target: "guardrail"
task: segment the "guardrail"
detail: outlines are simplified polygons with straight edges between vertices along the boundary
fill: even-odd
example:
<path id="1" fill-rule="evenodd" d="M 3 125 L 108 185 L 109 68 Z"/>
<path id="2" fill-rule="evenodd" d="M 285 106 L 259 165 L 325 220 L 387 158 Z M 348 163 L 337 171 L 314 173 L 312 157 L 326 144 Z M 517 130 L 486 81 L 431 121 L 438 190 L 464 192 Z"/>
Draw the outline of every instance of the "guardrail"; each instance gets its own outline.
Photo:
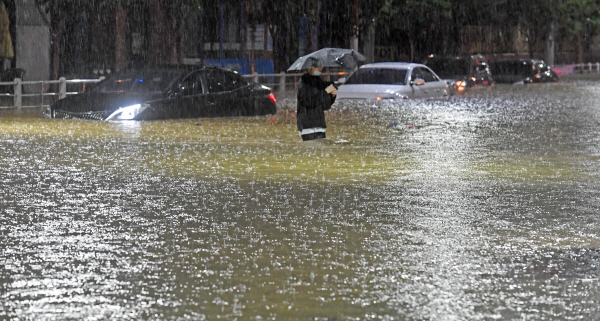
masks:
<path id="1" fill-rule="evenodd" d="M 600 63 L 598 62 L 596 63 L 588 63 L 576 64 L 575 63 L 574 72 L 585 73 L 591 73 L 595 69 L 596 73 L 600 73 Z"/>
<path id="2" fill-rule="evenodd" d="M 18 78 L 11 82 L 0 82 L 0 89 L 2 89 L 2 93 L 0 93 L 0 98 L 9 97 L 13 97 L 13 106 L 0 106 L 0 109 L 10 109 L 37 108 L 49 106 L 55 100 L 64 98 L 70 95 L 78 94 L 85 91 L 87 84 L 100 82 L 104 77 L 97 79 L 72 79 L 68 80 L 62 76 L 59 80 L 31 81 L 23 81 Z M 47 91 L 53 85 L 57 86 L 59 90 Z M 23 90 L 25 86 L 34 87 L 38 87 L 31 90 Z M 76 87 L 74 91 L 72 87 Z M 24 98 L 26 102 L 24 103 Z"/>

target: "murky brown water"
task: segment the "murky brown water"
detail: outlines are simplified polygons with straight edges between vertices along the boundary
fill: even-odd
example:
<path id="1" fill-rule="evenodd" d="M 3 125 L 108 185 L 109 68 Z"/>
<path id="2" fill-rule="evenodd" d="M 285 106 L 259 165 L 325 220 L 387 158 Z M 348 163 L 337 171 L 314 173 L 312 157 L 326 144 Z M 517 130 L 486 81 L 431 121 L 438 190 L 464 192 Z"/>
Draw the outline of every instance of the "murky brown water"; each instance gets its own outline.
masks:
<path id="1" fill-rule="evenodd" d="M 557 84 L 526 86 L 503 86 L 458 97 L 446 102 L 409 101 L 398 105 L 339 104 L 327 115 L 329 124 L 327 141 L 302 143 L 295 130 L 294 117 L 285 106 L 276 117 L 180 120 L 156 122 L 111 123 L 41 119 L 37 114 L 18 115 L 5 111 L 0 119 L 0 319 L 37 320 L 123 319 L 195 320 L 594 320 L 600 315 L 600 80 L 570 79 Z"/>

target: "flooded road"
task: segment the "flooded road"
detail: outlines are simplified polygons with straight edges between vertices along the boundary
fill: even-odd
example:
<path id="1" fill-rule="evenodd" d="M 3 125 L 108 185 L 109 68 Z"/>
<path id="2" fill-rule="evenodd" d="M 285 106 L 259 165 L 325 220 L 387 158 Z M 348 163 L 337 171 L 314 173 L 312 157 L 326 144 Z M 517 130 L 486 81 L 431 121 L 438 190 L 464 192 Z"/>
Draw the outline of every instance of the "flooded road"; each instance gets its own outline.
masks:
<path id="1" fill-rule="evenodd" d="M 106 319 L 203 320 L 599 320 L 600 307 L 600 80 L 576 79 L 555 84 L 524 86 L 500 86 L 438 102 L 408 101 L 397 104 L 336 104 L 328 114 L 328 140 L 303 143 L 296 132 L 292 103 L 283 101 L 277 117 L 264 117 L 113 123 L 89 121 L 41 119 L 38 114 L 17 115 L 5 112 L 0 119 L 0 319 L 31 320 L 102 320 Z"/>

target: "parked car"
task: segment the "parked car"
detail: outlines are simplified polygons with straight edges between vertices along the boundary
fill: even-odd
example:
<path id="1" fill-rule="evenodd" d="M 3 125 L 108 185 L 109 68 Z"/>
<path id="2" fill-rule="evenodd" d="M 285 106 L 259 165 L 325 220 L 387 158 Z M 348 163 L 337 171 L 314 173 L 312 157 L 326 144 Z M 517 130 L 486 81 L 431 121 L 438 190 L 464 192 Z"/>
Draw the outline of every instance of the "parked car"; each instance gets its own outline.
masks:
<path id="1" fill-rule="evenodd" d="M 493 86 L 494 82 L 490 69 L 485 59 L 482 55 L 450 56 L 437 56 L 431 55 L 423 62 L 438 74 L 442 79 L 448 83 L 453 93 L 460 92 L 464 92 L 467 88 Z"/>
<path id="2" fill-rule="evenodd" d="M 443 81 L 429 68 L 423 64 L 391 62 L 383 62 L 363 65 L 350 76 L 337 90 L 337 99 L 356 99 L 387 100 L 421 98 L 430 99 L 447 99 L 450 95 L 449 89 L 447 83 Z"/>
<path id="3" fill-rule="evenodd" d="M 490 62 L 490 68 L 496 82 L 501 83 L 531 83 L 554 82 L 559 80 L 558 76 L 554 70 L 545 64 L 543 60 L 529 59 L 508 59 L 504 60 L 499 60 Z"/>
<path id="4" fill-rule="evenodd" d="M 215 67 L 170 66 L 153 68 L 125 70 L 111 75 L 83 93 L 58 100 L 44 111 L 44 117 L 69 119 L 74 118 L 104 120 L 142 120 L 230 116 L 244 116 L 276 114 L 276 99 L 269 88 L 247 80 L 235 72 Z"/>

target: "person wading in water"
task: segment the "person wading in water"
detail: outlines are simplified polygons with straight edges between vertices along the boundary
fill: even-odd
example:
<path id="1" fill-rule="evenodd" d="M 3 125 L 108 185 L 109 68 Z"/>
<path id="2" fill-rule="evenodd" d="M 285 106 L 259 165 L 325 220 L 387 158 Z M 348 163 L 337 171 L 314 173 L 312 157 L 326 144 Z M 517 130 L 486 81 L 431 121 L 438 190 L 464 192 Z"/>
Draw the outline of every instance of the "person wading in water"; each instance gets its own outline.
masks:
<path id="1" fill-rule="evenodd" d="M 326 124 L 324 111 L 330 109 L 336 97 L 337 91 L 331 82 L 323 81 L 320 77 L 323 67 L 315 67 L 310 69 L 302 76 L 298 85 L 297 102 L 297 128 L 303 141 L 326 138 Z"/>

